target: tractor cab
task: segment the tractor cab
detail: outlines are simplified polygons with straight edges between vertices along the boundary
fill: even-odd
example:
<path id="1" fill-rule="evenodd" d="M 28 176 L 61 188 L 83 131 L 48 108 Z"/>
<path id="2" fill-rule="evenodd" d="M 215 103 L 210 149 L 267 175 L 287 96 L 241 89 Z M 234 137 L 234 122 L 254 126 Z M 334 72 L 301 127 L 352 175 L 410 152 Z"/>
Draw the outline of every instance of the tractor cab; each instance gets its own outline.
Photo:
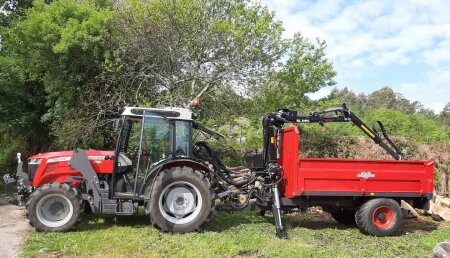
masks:
<path id="1" fill-rule="evenodd" d="M 177 159 L 190 159 L 192 151 L 192 132 L 194 115 L 189 109 L 167 107 L 162 109 L 150 108 L 126 107 L 122 113 L 121 117 L 118 124 L 119 137 L 117 142 L 112 184 L 112 196 L 118 198 L 135 198 L 139 199 L 144 197 L 144 181 L 155 176 L 155 170 L 159 170 L 161 166 Z"/>

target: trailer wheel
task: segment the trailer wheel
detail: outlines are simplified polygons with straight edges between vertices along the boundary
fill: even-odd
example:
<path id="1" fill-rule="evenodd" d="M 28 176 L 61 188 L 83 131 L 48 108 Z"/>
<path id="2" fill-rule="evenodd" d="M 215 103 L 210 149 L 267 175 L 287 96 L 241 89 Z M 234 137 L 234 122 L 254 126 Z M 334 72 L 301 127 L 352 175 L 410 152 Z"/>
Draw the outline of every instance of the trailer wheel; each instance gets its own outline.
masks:
<path id="1" fill-rule="evenodd" d="M 345 209 L 340 209 L 342 210 L 332 211 L 330 213 L 334 220 L 336 220 L 338 223 L 346 225 L 354 225 L 356 224 L 355 217 L 355 210 Z"/>
<path id="2" fill-rule="evenodd" d="M 395 200 L 391 199 L 381 198 L 370 200 L 363 204 L 357 211 L 355 216 L 357 225 L 364 231 L 370 235 L 379 236 L 383 236 L 392 235 L 399 227 L 401 222 L 402 214 L 401 209 L 399 205 Z"/>
<path id="3" fill-rule="evenodd" d="M 73 229 L 81 220 L 81 214 L 83 213 L 84 205 L 80 192 L 74 188 L 66 184 L 54 183 L 46 184 L 38 188 L 31 194 L 26 206 L 27 211 L 26 215 L 29 220 L 30 225 L 36 228 L 37 231 L 46 232 L 63 232 Z"/>
<path id="4" fill-rule="evenodd" d="M 198 230 L 207 220 L 213 208 L 212 190 L 209 181 L 205 178 L 203 174 L 188 167 L 176 167 L 169 170 L 164 171 L 158 175 L 154 183 L 150 202 L 147 207 L 147 210 L 150 214 L 150 219 L 153 225 L 163 231 L 178 233 L 183 233 Z"/>

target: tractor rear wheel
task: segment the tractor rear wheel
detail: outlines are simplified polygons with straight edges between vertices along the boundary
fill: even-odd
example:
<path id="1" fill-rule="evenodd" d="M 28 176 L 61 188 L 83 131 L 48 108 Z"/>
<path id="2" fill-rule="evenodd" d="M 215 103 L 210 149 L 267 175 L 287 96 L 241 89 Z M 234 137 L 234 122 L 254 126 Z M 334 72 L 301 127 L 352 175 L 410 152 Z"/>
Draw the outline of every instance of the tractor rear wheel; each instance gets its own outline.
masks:
<path id="1" fill-rule="evenodd" d="M 164 171 L 158 175 L 154 183 L 150 202 L 147 207 L 147 211 L 150 215 L 151 222 L 156 227 L 164 231 L 179 233 L 183 233 L 198 230 L 207 220 L 213 208 L 213 203 L 212 192 L 209 181 L 203 174 L 188 167 L 176 167 L 169 170 Z"/>
<path id="2" fill-rule="evenodd" d="M 354 225 L 356 224 L 355 219 L 355 210 L 345 209 L 340 209 L 342 210 L 331 211 L 330 213 L 334 220 L 336 220 L 338 223 L 346 225 Z"/>
<path id="3" fill-rule="evenodd" d="M 397 201 L 392 199 L 382 198 L 376 198 L 368 201 L 361 206 L 357 211 L 355 215 L 357 225 L 364 231 L 370 235 L 379 236 L 386 236 L 394 234 L 399 227 L 401 222 L 402 214 L 400 206 Z"/>
<path id="4" fill-rule="evenodd" d="M 37 231 L 48 232 L 63 232 L 73 229 L 81 220 L 81 216 L 84 206 L 80 192 L 74 188 L 66 184 L 54 183 L 46 184 L 38 188 L 31 194 L 26 206 L 27 211 L 26 215 L 29 220 L 31 226 L 35 227 Z"/>

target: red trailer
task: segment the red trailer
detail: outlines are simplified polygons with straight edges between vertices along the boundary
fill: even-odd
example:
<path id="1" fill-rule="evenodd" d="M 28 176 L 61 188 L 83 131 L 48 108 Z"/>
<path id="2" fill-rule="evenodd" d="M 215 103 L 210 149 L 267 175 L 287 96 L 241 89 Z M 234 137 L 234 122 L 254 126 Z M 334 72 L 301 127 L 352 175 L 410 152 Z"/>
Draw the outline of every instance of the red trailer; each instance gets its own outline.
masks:
<path id="1" fill-rule="evenodd" d="M 325 196 L 380 197 L 417 198 L 431 198 L 434 188 L 434 160 L 421 161 L 413 160 L 368 160 L 346 159 L 298 158 L 299 134 L 297 127 L 293 126 L 283 129 L 279 166 L 283 167 L 281 187 L 283 196 L 287 198 L 292 198 L 304 196 Z"/>
<path id="2" fill-rule="evenodd" d="M 433 194 L 434 186 L 434 160 L 419 161 L 415 160 L 404 160 L 404 156 L 399 149 L 388 136 L 382 123 L 376 120 L 370 128 L 344 105 L 342 107 L 316 112 L 309 115 L 298 115 L 296 111 L 286 109 L 266 115 L 263 121 L 264 132 L 264 152 L 259 156 L 255 155 L 247 157 L 247 166 L 259 169 L 256 167 L 272 168 L 273 174 L 280 173 L 275 177 L 280 193 L 274 187 L 273 192 L 281 197 L 279 202 L 274 201 L 273 209 L 278 235 L 282 237 L 286 235 L 281 221 L 280 210 L 293 210 L 302 209 L 313 206 L 321 206 L 324 210 L 329 211 L 336 221 L 346 224 L 356 224 L 364 231 L 372 235 L 383 236 L 393 234 L 399 226 L 402 215 L 400 204 L 402 200 L 410 203 L 413 207 L 426 209 Z M 386 150 L 396 160 L 370 160 L 323 158 L 299 158 L 299 132 L 297 126 L 286 127 L 286 124 L 317 123 L 321 125 L 332 122 L 351 122 L 359 128 L 377 144 Z"/>

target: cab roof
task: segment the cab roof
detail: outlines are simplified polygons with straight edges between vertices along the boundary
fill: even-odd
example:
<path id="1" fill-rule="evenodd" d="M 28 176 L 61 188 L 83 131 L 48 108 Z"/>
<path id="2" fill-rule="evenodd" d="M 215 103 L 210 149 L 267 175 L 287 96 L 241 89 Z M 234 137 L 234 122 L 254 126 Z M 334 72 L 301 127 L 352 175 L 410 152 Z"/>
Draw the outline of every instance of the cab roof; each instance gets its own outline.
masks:
<path id="1" fill-rule="evenodd" d="M 144 113 L 144 111 L 148 111 L 156 115 L 164 117 L 171 119 L 184 120 L 193 121 L 195 116 L 193 112 L 188 109 L 175 107 L 156 108 L 134 107 L 125 107 L 124 110 L 121 115 L 124 116 L 138 117 L 142 117 Z"/>

